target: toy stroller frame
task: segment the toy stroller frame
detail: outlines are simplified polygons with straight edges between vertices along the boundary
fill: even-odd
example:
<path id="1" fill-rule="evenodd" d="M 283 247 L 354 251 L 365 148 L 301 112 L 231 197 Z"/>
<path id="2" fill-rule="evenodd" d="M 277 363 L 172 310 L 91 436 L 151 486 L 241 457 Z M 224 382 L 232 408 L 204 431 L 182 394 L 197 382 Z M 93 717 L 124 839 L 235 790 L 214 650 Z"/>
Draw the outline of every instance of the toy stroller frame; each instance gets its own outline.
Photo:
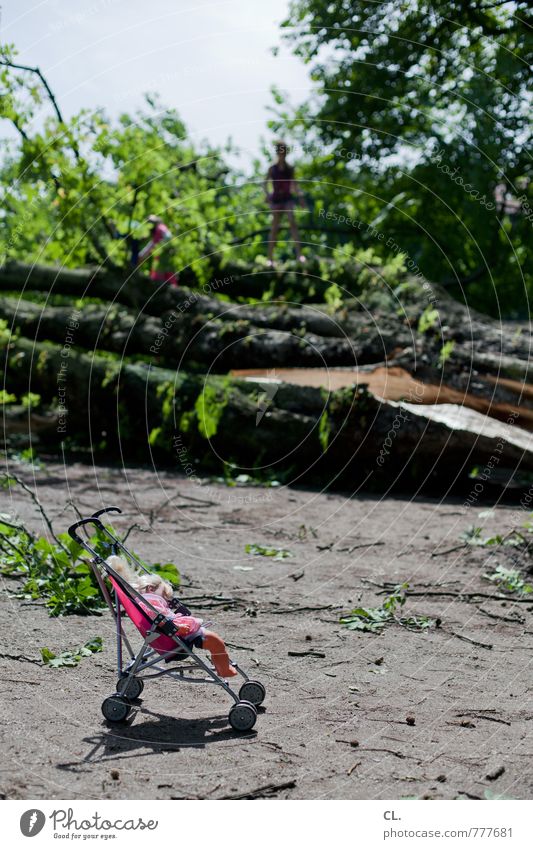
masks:
<path id="1" fill-rule="evenodd" d="M 163 614 L 154 607 L 101 557 L 76 531 L 81 527 L 93 524 L 109 541 L 110 555 L 122 552 L 143 572 L 152 574 L 98 518 L 105 513 L 122 511 L 116 507 L 107 507 L 71 525 L 67 531 L 72 539 L 92 555 L 91 566 L 102 594 L 114 618 L 116 626 L 118 678 L 116 692 L 102 702 L 102 712 L 106 720 L 112 723 L 125 722 L 130 716 L 134 702 L 141 695 L 146 680 L 166 675 L 179 682 L 214 684 L 221 687 L 235 701 L 229 712 L 229 722 L 234 730 L 243 732 L 252 730 L 257 718 L 257 708 L 265 699 L 265 688 L 261 683 L 250 679 L 237 663 L 230 661 L 244 681 L 237 694 L 213 668 L 194 652 L 196 637 L 191 640 L 181 639 L 171 617 Z M 123 617 L 131 618 L 130 613 L 144 620 L 143 628 L 146 632 L 140 650 L 135 653 L 123 627 Z M 180 667 L 165 667 L 160 664 L 174 662 L 181 663 L 188 661 L 187 665 Z M 188 609 L 179 602 L 177 611 L 189 615 Z M 113 588 L 111 592 L 106 585 L 104 578 L 109 578 Z M 130 659 L 124 662 L 124 647 Z M 170 647 L 166 650 L 161 647 L 161 642 Z"/>

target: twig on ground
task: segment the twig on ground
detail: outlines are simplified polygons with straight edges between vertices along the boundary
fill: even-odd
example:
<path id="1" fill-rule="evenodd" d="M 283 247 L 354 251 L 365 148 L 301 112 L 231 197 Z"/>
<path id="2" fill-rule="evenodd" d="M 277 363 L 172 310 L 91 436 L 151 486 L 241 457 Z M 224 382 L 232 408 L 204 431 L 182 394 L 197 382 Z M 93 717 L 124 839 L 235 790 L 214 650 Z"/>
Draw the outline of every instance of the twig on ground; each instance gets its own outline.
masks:
<path id="1" fill-rule="evenodd" d="M 184 498 L 190 501 L 198 502 L 198 505 L 206 507 L 214 506 L 218 506 L 219 502 L 203 499 L 190 495 L 177 492 L 175 494 L 165 499 L 159 506 L 150 509 L 149 514 L 149 525 L 152 526 L 159 512 L 171 504 L 171 502 L 178 497 Z M 180 505 L 174 505 L 174 509 L 183 509 L 181 508 L 199 509 L 193 505 L 187 504 Z"/>
<path id="2" fill-rule="evenodd" d="M 0 653 L 0 658 L 4 659 L 13 660 L 21 662 L 27 662 L 41 666 L 41 660 L 32 659 L 20 654 L 18 655 L 13 655 L 6 653 Z"/>
<path id="3" fill-rule="evenodd" d="M 386 748 L 364 747 L 366 748 L 360 748 L 359 751 L 377 752 L 388 753 L 400 759 L 410 759 L 417 760 L 417 758 L 412 756 L 406 755 L 400 752 Z"/>
<path id="4" fill-rule="evenodd" d="M 221 797 L 220 798 L 224 800 L 253 799 L 268 798 L 273 797 L 283 790 L 291 789 L 296 786 L 296 780 L 292 780 L 276 784 L 271 784 L 260 787 L 246 793 L 232 794 Z"/>
<path id="5" fill-rule="evenodd" d="M 430 554 L 432 558 L 440 556 L 443 556 L 456 551 L 468 548 L 468 544 L 466 543 L 461 544 L 442 551 L 435 551 Z"/>
<path id="6" fill-rule="evenodd" d="M 312 650 L 302 651 L 287 651 L 288 656 L 293 657 L 307 657 L 307 656 L 319 658 L 325 658 L 327 654 L 313 650 Z"/>
<path id="7" fill-rule="evenodd" d="M 531 605 L 533 601 L 531 598 L 520 598 L 510 595 L 501 595 L 489 594 L 481 592 L 473 592 L 467 593 L 459 591 L 418 591 L 406 590 L 404 595 L 414 597 L 440 597 L 444 596 L 449 597 L 456 598 L 460 600 L 476 599 L 481 598 L 497 601 L 503 601 L 515 603 L 526 603 Z M 390 592 L 390 588 L 385 586 L 378 595 L 381 595 Z"/>
<path id="8" fill-rule="evenodd" d="M 464 712 L 460 713 L 456 713 L 457 718 L 465 717 L 469 716 L 475 718 L 507 725 L 510 726 L 512 722 L 501 719 L 497 717 L 487 716 L 481 713 L 473 712 Z"/>
<path id="9" fill-rule="evenodd" d="M 213 602 L 215 606 L 238 604 L 248 604 L 248 602 L 240 598 L 234 597 L 226 597 L 219 595 L 200 595 L 196 596 L 179 597 L 185 603 L 191 602 L 197 602 L 199 606 L 206 606 L 205 602 L 209 601 Z"/>
<path id="10" fill-rule="evenodd" d="M 272 615 L 282 615 L 294 613 L 313 611 L 317 611 L 333 609 L 342 607 L 340 605 L 326 605 L 311 607 L 303 607 L 288 609 L 274 610 L 268 611 Z"/>
<path id="11" fill-rule="evenodd" d="M 476 646 L 484 648 L 490 650 L 493 648 L 493 644 L 484 643 L 459 634 L 450 630 L 449 632 L 445 632 L 461 640 Z"/>
<path id="12" fill-rule="evenodd" d="M 384 545 L 386 543 L 383 541 L 378 541 L 374 542 L 357 544 L 349 547 L 342 548 L 338 548 L 337 551 L 342 552 L 346 552 L 351 553 L 357 549 Z"/>
<path id="13" fill-rule="evenodd" d="M 299 572 L 290 574 L 289 577 L 293 579 L 296 582 L 302 578 L 304 576 L 305 572 L 306 571 L 302 570 Z"/>
<path id="14" fill-rule="evenodd" d="M 517 613 L 513 616 L 504 616 L 492 613 L 478 606 L 477 609 L 482 613 L 490 618 L 495 620 L 499 620 L 516 624 L 524 624 L 525 620 L 526 619 Z"/>
<path id="15" fill-rule="evenodd" d="M 363 762 L 360 761 L 358 762 L 357 762 L 347 771 L 347 775 L 350 776 L 355 769 Z"/>

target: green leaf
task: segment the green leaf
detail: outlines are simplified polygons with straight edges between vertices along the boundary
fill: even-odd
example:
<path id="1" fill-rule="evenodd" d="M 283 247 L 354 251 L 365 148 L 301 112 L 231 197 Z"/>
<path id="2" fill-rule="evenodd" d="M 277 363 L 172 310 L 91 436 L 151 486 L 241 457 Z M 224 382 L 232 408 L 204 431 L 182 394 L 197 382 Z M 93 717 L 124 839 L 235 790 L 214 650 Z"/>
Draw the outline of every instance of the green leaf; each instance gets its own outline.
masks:
<path id="1" fill-rule="evenodd" d="M 289 550 L 273 547 L 268 547 L 257 544 L 245 544 L 245 552 L 257 556 L 271 557 L 276 560 L 279 560 L 292 557 L 294 555 Z"/>

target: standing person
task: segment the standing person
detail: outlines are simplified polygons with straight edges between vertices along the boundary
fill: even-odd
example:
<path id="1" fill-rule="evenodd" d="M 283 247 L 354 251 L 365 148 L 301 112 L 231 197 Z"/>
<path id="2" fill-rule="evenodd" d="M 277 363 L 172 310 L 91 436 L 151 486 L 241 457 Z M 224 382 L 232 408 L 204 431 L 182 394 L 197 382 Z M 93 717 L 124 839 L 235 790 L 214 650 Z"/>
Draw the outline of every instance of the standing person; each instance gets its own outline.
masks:
<path id="1" fill-rule="evenodd" d="M 306 262 L 305 256 L 302 255 L 299 234 L 294 214 L 295 199 L 298 199 L 303 206 L 303 196 L 295 178 L 294 168 L 286 161 L 286 157 L 288 149 L 286 144 L 280 141 L 275 143 L 275 149 L 277 156 L 276 162 L 269 167 L 264 183 L 264 188 L 267 200 L 272 211 L 273 216 L 268 249 L 268 263 L 273 266 L 273 254 L 278 235 L 282 215 L 287 214 L 290 230 L 293 240 L 296 259 L 300 262 Z M 272 182 L 272 193 L 268 192 L 268 183 Z"/>
<path id="2" fill-rule="evenodd" d="M 150 278 L 155 282 L 168 282 L 171 286 L 176 287 L 178 282 L 178 275 L 168 267 L 168 257 L 166 253 L 161 253 L 161 249 L 165 243 L 171 240 L 172 234 L 161 218 L 155 215 L 150 215 L 147 220 L 152 225 L 150 233 L 150 240 L 138 254 L 138 264 L 154 254 L 150 272 Z"/>

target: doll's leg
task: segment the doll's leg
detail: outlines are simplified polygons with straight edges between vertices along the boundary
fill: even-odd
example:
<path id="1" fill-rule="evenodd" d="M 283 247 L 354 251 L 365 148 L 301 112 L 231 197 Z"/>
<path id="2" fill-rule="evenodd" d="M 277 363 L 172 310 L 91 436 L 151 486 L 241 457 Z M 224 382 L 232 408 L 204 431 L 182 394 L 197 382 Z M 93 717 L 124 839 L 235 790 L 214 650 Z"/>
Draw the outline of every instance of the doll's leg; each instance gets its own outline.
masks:
<path id="1" fill-rule="evenodd" d="M 237 672 L 231 664 L 224 642 L 216 633 L 209 631 L 205 631 L 203 637 L 203 642 L 202 647 L 210 652 L 212 662 L 218 674 L 224 678 L 236 676 Z"/>

